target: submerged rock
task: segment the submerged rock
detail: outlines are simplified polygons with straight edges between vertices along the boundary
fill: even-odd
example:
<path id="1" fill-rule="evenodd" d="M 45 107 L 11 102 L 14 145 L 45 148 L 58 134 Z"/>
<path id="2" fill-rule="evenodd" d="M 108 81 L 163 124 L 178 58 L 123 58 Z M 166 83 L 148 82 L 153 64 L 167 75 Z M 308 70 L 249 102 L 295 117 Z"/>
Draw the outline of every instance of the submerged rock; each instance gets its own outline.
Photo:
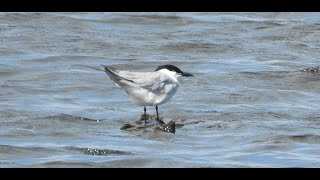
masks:
<path id="1" fill-rule="evenodd" d="M 318 67 L 309 67 L 305 69 L 301 70 L 304 72 L 317 73 L 319 73 L 320 71 L 320 66 L 316 66 Z"/>
<path id="2" fill-rule="evenodd" d="M 136 127 L 136 126 L 129 124 L 125 124 L 119 129 L 124 130 Z"/>

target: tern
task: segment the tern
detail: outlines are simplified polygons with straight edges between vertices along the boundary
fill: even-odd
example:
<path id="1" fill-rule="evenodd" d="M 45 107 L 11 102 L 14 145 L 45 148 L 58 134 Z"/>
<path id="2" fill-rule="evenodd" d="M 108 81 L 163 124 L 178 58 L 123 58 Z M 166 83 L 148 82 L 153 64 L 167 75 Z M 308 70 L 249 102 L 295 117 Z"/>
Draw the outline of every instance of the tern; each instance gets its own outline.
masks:
<path id="1" fill-rule="evenodd" d="M 185 76 L 183 77 L 193 76 L 191 73 L 184 72 L 177 67 L 173 65 L 162 65 L 157 67 L 154 72 L 138 72 L 128 71 L 116 69 L 110 66 L 101 65 L 103 68 L 103 70 L 89 66 L 85 66 L 87 67 L 102 71 L 103 71 L 118 85 L 125 90 L 134 104 L 144 107 L 144 119 L 146 124 L 146 106 L 155 106 L 157 118 L 156 116 L 157 121 L 164 122 L 159 119 L 158 106 L 165 103 L 171 99 L 175 94 L 179 86 L 178 77 Z"/>

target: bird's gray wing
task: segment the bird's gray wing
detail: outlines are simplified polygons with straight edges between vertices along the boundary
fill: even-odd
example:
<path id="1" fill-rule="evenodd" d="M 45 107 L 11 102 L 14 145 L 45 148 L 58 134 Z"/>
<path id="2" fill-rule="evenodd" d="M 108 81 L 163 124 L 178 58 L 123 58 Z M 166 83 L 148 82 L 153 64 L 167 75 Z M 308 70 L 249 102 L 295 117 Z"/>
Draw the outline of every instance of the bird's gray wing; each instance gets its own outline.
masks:
<path id="1" fill-rule="evenodd" d="M 169 82 L 169 79 L 165 76 L 156 72 L 146 72 L 146 73 L 139 74 L 141 73 L 136 74 L 135 78 L 133 80 L 138 86 L 152 92 L 156 94 L 160 93 Z"/>
<path id="2" fill-rule="evenodd" d="M 159 93 L 169 81 L 167 77 L 160 74 L 156 72 L 134 72 L 118 70 L 110 67 L 104 66 L 106 72 L 110 77 L 114 81 L 121 86 L 126 86 L 128 85 L 143 88 L 154 93 Z"/>

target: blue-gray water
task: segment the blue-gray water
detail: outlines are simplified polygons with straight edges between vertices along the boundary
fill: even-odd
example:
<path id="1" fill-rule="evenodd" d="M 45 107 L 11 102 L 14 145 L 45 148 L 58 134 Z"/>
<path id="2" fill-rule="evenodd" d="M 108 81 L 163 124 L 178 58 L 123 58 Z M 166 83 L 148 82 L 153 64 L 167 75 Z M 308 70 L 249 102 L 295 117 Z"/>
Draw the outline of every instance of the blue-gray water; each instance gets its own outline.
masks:
<path id="1" fill-rule="evenodd" d="M 320 13 L 314 13 L 0 13 L 0 167 L 320 167 L 320 74 L 300 71 L 308 67 L 320 66 Z M 159 106 L 159 112 L 166 122 L 172 120 L 185 123 L 183 127 L 177 128 L 176 134 L 165 133 L 151 129 L 132 131 L 119 130 L 122 124 L 135 122 L 143 112 L 143 108 L 132 104 L 125 92 L 114 85 L 105 73 L 82 67 L 81 65 L 99 66 L 99 64 L 114 65 L 127 70 L 142 71 L 153 71 L 158 65 L 173 64 L 188 72 L 193 73 L 194 77 L 180 79 L 180 88 L 175 96 L 167 103 Z M 147 107 L 147 113 L 155 114 L 154 107 Z"/>

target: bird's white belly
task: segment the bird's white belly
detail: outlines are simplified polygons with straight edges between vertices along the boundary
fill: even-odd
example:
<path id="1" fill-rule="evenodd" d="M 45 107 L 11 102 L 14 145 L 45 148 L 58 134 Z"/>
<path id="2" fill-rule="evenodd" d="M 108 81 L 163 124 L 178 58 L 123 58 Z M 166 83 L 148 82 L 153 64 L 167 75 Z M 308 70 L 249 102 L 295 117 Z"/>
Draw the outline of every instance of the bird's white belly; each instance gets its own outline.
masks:
<path id="1" fill-rule="evenodd" d="M 142 88 L 134 90 L 135 91 L 128 92 L 128 94 L 133 102 L 134 103 L 140 106 L 154 106 L 162 104 L 166 102 L 172 98 L 176 92 L 178 88 L 178 85 L 176 84 L 168 84 L 170 85 L 166 85 L 159 93 L 154 93 Z"/>

